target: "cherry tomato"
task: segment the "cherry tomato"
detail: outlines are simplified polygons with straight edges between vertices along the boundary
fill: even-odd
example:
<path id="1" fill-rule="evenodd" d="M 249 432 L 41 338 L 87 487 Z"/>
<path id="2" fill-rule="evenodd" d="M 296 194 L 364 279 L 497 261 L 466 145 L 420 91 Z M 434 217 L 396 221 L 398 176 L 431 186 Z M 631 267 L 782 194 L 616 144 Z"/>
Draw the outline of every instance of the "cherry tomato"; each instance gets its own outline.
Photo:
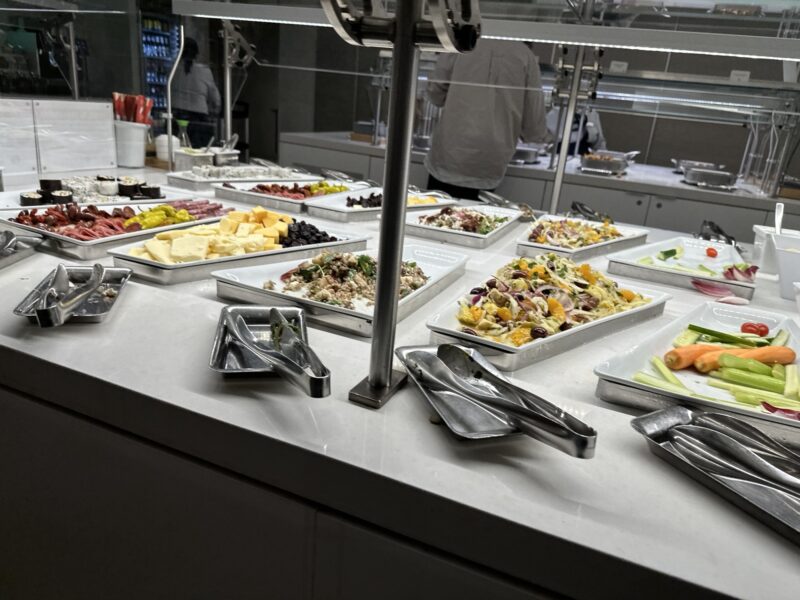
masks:
<path id="1" fill-rule="evenodd" d="M 769 328 L 765 323 L 746 322 L 742 324 L 740 329 L 742 333 L 754 334 L 763 337 L 767 336 L 769 333 Z"/>
<path id="2" fill-rule="evenodd" d="M 758 330 L 758 324 L 751 322 L 746 322 L 742 324 L 740 329 L 742 333 L 752 334 L 759 335 Z"/>
<path id="3" fill-rule="evenodd" d="M 706 248 L 706 254 L 708 257 L 715 258 L 718 256 L 718 252 L 715 248 L 711 247 Z"/>

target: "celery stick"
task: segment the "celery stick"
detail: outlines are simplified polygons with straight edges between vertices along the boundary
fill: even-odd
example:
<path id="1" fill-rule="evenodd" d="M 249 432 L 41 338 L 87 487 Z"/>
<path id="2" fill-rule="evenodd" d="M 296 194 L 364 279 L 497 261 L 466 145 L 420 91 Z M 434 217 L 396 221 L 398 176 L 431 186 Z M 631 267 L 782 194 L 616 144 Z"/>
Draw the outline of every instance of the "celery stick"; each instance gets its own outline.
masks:
<path id="1" fill-rule="evenodd" d="M 756 406 L 760 406 L 761 400 L 754 394 L 746 392 L 734 392 L 734 397 L 736 401 L 745 404 Z"/>
<path id="2" fill-rule="evenodd" d="M 769 391 L 778 394 L 783 394 L 784 388 L 784 382 L 775 379 L 770 376 L 761 375 L 735 368 L 722 368 L 722 379 L 753 388 Z"/>
<path id="3" fill-rule="evenodd" d="M 770 345 L 777 346 L 784 346 L 787 344 L 789 337 L 789 333 L 785 330 L 780 330 L 776 335 L 771 341 Z"/>
<path id="4" fill-rule="evenodd" d="M 757 394 L 765 399 L 765 401 L 774 402 L 784 402 L 788 400 L 783 395 L 767 391 L 758 390 L 748 386 L 740 385 L 717 379 L 709 378 L 706 382 L 708 386 L 727 390 L 732 393 L 739 392 L 754 394 Z"/>
<path id="5" fill-rule="evenodd" d="M 759 404 L 762 402 L 766 402 L 777 408 L 792 410 L 800 410 L 800 402 L 794 401 L 790 401 L 785 399 L 779 400 L 769 397 L 765 397 L 757 390 L 753 390 L 753 393 L 741 392 L 735 392 L 734 396 L 736 399 L 749 404 Z"/>
<path id="6" fill-rule="evenodd" d="M 786 377 L 785 373 L 787 368 L 781 364 L 773 364 L 771 371 L 772 377 L 780 380 L 785 381 Z"/>
<path id="7" fill-rule="evenodd" d="M 639 383 L 652 387 L 677 394 L 686 395 L 689 393 L 687 389 L 668 382 L 662 379 L 640 371 L 633 375 L 633 380 Z"/>
<path id="8" fill-rule="evenodd" d="M 790 364 L 785 367 L 785 373 L 786 377 L 785 381 L 784 396 L 791 400 L 797 400 L 800 396 L 800 371 L 797 364 Z"/>
<path id="9" fill-rule="evenodd" d="M 722 377 L 721 370 L 713 370 L 706 374 L 709 375 L 707 376 L 717 379 L 721 379 Z"/>
<path id="10" fill-rule="evenodd" d="M 651 363 L 658 374 L 659 374 L 668 382 L 683 388 L 687 388 L 686 387 L 665 364 L 661 358 L 654 355 L 651 359 Z"/>
<path id="11" fill-rule="evenodd" d="M 737 335 L 706 328 L 695 324 L 690 324 L 688 328 L 701 334 L 709 336 L 723 342 L 752 347 L 766 345 L 769 343 L 761 338 L 761 340 L 744 337 Z"/>
<path id="12" fill-rule="evenodd" d="M 768 376 L 772 376 L 772 368 L 765 364 L 755 360 L 741 358 L 731 354 L 722 354 L 719 359 L 719 362 L 722 367 L 734 368 L 759 374 Z"/>
<path id="13" fill-rule="evenodd" d="M 681 347 L 690 345 L 695 343 L 700 336 L 700 334 L 696 332 L 686 329 L 673 341 L 673 347 Z"/>

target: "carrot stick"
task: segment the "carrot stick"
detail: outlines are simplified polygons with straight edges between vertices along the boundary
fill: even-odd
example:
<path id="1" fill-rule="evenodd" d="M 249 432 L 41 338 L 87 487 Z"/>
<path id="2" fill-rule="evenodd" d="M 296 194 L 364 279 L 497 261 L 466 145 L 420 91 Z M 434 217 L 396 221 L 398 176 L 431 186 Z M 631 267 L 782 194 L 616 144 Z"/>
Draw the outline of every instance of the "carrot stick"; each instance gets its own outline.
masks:
<path id="1" fill-rule="evenodd" d="M 747 350 L 739 356 L 743 358 L 753 359 L 765 364 L 771 365 L 776 364 L 781 364 L 785 365 L 794 363 L 796 359 L 796 355 L 795 351 L 788 347 L 784 346 L 765 346 L 760 348 L 752 349 Z"/>
<path id="2" fill-rule="evenodd" d="M 672 349 L 664 355 L 664 362 L 671 370 L 680 370 L 690 367 L 695 361 L 699 357 L 705 353 L 718 350 L 718 346 L 706 344 L 693 344 Z"/>
<path id="3" fill-rule="evenodd" d="M 694 367 L 699 371 L 703 373 L 707 373 L 720 368 L 719 359 L 723 354 L 730 354 L 736 356 L 741 356 L 745 353 L 752 350 L 745 349 L 727 348 L 728 349 L 718 350 L 712 352 L 708 352 L 701 355 L 694 361 Z"/>

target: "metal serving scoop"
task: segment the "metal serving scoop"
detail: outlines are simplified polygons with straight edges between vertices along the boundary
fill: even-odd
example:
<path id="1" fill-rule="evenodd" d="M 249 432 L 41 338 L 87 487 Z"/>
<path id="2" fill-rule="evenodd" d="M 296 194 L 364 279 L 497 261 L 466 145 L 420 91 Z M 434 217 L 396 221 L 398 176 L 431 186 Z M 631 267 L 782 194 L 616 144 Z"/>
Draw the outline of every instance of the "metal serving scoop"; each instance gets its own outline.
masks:
<path id="1" fill-rule="evenodd" d="M 405 364 L 419 381 L 434 390 L 454 392 L 471 402 L 505 414 L 509 422 L 525 434 L 572 456 L 583 458 L 591 458 L 594 453 L 596 437 L 587 438 L 580 436 L 559 422 L 541 413 L 507 400 L 496 394 L 490 394 L 482 387 L 478 387 L 463 380 L 452 372 L 439 357 L 425 351 L 416 351 L 407 354 Z"/>
<path id="2" fill-rule="evenodd" d="M 273 366 L 274 370 L 312 397 L 324 397 L 330 395 L 330 372 L 317 358 L 313 368 L 310 363 L 298 363 L 282 352 L 263 346 L 258 339 L 250 329 L 241 315 L 234 316 L 230 313 L 226 313 L 226 325 L 233 341 L 241 345 L 267 363 Z M 291 326 L 285 329 L 291 330 Z"/>

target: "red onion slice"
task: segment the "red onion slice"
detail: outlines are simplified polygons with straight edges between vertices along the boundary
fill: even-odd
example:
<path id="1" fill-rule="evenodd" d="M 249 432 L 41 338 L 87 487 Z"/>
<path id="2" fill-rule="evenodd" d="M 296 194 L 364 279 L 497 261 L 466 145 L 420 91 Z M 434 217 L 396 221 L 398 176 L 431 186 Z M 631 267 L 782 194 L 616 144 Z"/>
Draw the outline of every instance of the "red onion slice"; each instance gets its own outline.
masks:
<path id="1" fill-rule="evenodd" d="M 773 414 L 774 414 L 796 420 L 800 420 L 800 411 L 788 409 L 784 409 L 776 407 L 766 402 L 762 402 L 761 404 L 764 409 Z"/>
<path id="2" fill-rule="evenodd" d="M 730 289 L 724 285 L 692 278 L 691 282 L 692 286 L 700 292 L 707 295 L 722 298 L 730 296 Z"/>

